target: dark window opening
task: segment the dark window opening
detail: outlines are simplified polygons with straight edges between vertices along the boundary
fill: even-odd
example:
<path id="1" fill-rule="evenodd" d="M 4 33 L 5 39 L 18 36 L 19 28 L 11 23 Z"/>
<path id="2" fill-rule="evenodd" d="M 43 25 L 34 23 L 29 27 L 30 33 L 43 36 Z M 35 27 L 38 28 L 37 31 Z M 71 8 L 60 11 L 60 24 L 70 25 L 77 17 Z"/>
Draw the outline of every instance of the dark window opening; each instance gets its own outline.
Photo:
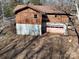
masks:
<path id="1" fill-rule="evenodd" d="M 49 22 L 48 16 L 46 15 L 42 15 L 42 22 Z"/>
<path id="2" fill-rule="evenodd" d="M 54 16 L 57 17 L 57 15 Z"/>
<path id="3" fill-rule="evenodd" d="M 37 18 L 37 15 L 35 13 L 34 18 Z"/>
<path id="4" fill-rule="evenodd" d="M 42 34 L 46 33 L 46 23 L 49 22 L 48 16 L 46 15 L 42 15 L 42 29 L 41 27 L 42 31 Z"/>
<path id="5" fill-rule="evenodd" d="M 60 26 L 61 27 L 53 26 L 47 26 L 45 27 L 54 28 L 64 28 Z"/>

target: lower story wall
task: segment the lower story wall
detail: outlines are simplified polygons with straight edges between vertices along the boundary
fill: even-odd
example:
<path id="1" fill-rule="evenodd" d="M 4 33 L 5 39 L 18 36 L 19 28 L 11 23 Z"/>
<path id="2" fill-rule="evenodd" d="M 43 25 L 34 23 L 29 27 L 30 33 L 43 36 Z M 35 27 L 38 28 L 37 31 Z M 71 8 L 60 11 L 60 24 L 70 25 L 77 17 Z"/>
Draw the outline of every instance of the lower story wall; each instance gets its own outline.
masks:
<path id="1" fill-rule="evenodd" d="M 67 26 L 66 25 L 61 23 L 57 23 L 47 22 L 46 25 L 47 26 L 42 28 L 42 27 L 41 23 L 40 25 L 36 24 L 20 24 L 16 23 L 16 33 L 19 35 L 34 35 L 34 36 L 38 35 L 42 35 L 42 31 L 45 27 L 46 32 L 57 34 L 65 34 L 63 35 L 67 34 Z M 44 24 L 43 25 L 44 27 Z"/>
<path id="2" fill-rule="evenodd" d="M 17 22 L 16 27 L 16 33 L 20 35 L 41 35 L 41 25 L 35 24 L 18 24 Z"/>
<path id="3" fill-rule="evenodd" d="M 49 22 L 46 24 L 47 28 L 46 26 L 46 31 L 50 33 L 60 34 L 64 34 L 64 36 L 67 32 L 67 26 L 65 24 L 61 23 L 53 23 Z"/>

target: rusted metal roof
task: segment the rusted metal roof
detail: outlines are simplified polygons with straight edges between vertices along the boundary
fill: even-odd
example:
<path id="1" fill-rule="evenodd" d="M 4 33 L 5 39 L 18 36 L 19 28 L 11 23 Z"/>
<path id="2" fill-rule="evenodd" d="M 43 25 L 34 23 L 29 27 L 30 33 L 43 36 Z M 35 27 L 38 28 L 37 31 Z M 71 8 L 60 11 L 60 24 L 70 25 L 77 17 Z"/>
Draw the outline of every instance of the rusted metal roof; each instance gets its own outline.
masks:
<path id="1" fill-rule="evenodd" d="M 34 5 L 28 4 L 30 5 L 19 5 L 15 7 L 14 12 L 15 14 L 19 12 L 28 8 L 30 8 L 36 11 L 43 13 L 52 13 L 55 14 L 53 13 L 60 14 L 66 14 L 62 11 L 60 11 L 55 8 L 56 7 L 49 6 L 43 5 L 45 6 L 41 5 Z"/>
<path id="2" fill-rule="evenodd" d="M 13 11 L 14 12 L 15 12 L 20 9 L 24 8 L 28 5 L 17 5 Z"/>

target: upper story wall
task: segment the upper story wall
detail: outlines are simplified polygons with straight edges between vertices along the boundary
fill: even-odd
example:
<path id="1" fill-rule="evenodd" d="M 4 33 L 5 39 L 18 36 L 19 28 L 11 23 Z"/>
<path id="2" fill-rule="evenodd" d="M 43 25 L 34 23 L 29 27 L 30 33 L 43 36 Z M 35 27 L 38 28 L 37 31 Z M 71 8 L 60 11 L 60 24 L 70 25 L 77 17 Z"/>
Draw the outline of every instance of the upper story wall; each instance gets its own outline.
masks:
<path id="1" fill-rule="evenodd" d="M 67 23 L 68 21 L 68 17 L 65 15 L 48 15 L 49 22 L 62 23 Z"/>
<path id="2" fill-rule="evenodd" d="M 39 15 L 41 14 L 29 8 L 27 9 L 22 11 L 16 14 L 16 23 L 29 24 L 41 24 L 42 16 L 43 15 Z M 36 17 L 38 18 L 35 18 Z"/>

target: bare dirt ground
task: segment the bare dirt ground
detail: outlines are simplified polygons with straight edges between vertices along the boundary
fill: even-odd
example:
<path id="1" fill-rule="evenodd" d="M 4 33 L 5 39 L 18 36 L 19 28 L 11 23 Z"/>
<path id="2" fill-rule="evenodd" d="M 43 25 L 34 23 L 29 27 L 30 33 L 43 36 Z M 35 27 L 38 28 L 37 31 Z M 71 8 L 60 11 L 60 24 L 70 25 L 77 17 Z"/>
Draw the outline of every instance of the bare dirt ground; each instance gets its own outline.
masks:
<path id="1" fill-rule="evenodd" d="M 0 28 L 4 28 L 2 29 L 0 29 L 0 59 L 79 59 L 79 52 L 78 39 L 74 31 L 70 30 L 68 30 L 69 35 L 64 36 L 62 35 L 56 35 L 48 33 L 46 33 L 41 36 L 26 36 L 26 35 L 24 36 L 20 35 L 16 35 L 15 28 L 14 24 L 10 23 L 2 23 L 2 21 L 0 21 Z M 8 24 L 10 25 L 7 25 Z"/>

